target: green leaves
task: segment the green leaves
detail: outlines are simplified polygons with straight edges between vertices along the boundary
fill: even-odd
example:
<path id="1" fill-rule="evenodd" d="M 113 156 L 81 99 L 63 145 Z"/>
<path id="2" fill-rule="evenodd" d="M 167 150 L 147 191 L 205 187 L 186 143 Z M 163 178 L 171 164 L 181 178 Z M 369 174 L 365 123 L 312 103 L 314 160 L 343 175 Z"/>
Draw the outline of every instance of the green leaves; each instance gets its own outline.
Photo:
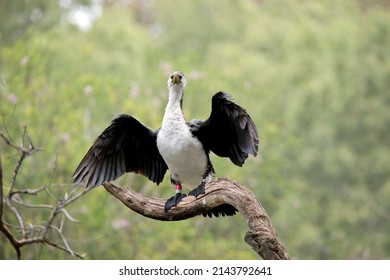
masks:
<path id="1" fill-rule="evenodd" d="M 0 50 L 1 73 L 0 114 L 11 135 L 17 135 L 23 125 L 27 125 L 34 143 L 44 149 L 31 165 L 31 169 L 20 182 L 39 185 L 56 166 L 55 181 L 69 183 L 72 172 L 94 139 L 109 123 L 112 117 L 120 113 L 132 114 L 150 127 L 159 128 L 167 98 L 166 89 L 167 74 L 174 70 L 183 70 L 188 80 L 184 103 L 184 112 L 187 118 L 208 118 L 212 94 L 220 90 L 230 92 L 236 102 L 246 108 L 260 131 L 260 155 L 255 159 L 249 159 L 242 169 L 232 166 L 228 160 L 212 157 L 218 176 L 231 178 L 252 188 L 264 204 L 292 258 L 388 258 L 390 249 L 388 239 L 389 223 L 383 222 L 389 216 L 390 182 L 388 165 L 390 158 L 388 150 L 390 119 L 389 103 L 390 73 L 390 28 L 389 11 L 384 8 L 363 8 L 353 1 L 180 1 L 180 5 L 166 1 L 157 1 L 142 7 L 106 5 L 103 14 L 89 31 L 81 32 L 54 17 L 46 19 L 53 25 L 29 24 L 23 36 L 9 35 L 15 13 L 24 7 L 9 8 L 9 29 L 2 27 L 0 39 L 7 38 Z M 75 234 L 76 243 L 92 258 L 256 258 L 242 241 L 245 231 L 245 222 L 238 217 L 214 220 L 194 219 L 188 221 L 168 224 L 145 220 L 112 201 L 103 190 L 94 190 L 74 209 L 82 216 L 71 215 L 80 221 Z M 167 178 L 158 188 L 139 176 L 126 175 L 122 182 L 152 196 L 169 197 L 172 191 Z M 47 251 L 41 254 L 32 247 L 31 258 L 62 258 Z M 59 8 L 42 2 L 46 16 Z M 12 167 L 12 155 L 4 151 L 3 163 Z M 96 237 L 102 245 L 96 246 Z"/>

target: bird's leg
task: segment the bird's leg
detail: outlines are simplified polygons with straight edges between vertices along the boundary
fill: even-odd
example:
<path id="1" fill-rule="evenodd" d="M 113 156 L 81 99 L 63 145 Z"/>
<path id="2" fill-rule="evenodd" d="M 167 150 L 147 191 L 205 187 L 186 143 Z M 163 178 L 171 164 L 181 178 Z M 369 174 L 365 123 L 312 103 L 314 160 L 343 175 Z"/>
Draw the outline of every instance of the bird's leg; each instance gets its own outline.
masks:
<path id="1" fill-rule="evenodd" d="M 201 194 L 205 194 L 205 189 L 206 181 L 207 180 L 203 179 L 200 185 L 196 188 L 191 191 L 190 191 L 188 195 L 191 195 L 197 197 Z"/>
<path id="2" fill-rule="evenodd" d="M 179 183 L 177 183 L 176 186 L 176 195 L 168 199 L 165 204 L 165 212 L 166 212 L 171 208 L 174 206 L 175 206 L 187 195 L 183 194 L 182 193 L 182 185 Z"/>

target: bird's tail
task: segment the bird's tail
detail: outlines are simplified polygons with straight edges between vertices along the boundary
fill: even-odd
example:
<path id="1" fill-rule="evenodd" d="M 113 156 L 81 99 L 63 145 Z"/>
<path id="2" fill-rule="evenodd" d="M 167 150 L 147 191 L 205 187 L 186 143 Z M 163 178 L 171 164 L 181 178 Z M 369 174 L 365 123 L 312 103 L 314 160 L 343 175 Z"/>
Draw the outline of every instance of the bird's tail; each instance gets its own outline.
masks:
<path id="1" fill-rule="evenodd" d="M 220 216 L 224 217 L 225 216 L 234 216 L 238 211 L 235 207 L 229 204 L 223 204 L 201 214 L 205 217 L 209 216 L 208 217 L 212 218 L 213 214 L 216 217 L 220 217 Z"/>

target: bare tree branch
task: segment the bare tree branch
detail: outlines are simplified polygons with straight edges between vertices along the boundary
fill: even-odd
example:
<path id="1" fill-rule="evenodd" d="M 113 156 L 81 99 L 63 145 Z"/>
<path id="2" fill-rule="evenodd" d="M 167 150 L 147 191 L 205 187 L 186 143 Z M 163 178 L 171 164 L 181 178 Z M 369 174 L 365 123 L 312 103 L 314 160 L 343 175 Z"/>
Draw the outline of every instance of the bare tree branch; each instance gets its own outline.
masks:
<path id="1" fill-rule="evenodd" d="M 85 194 L 91 190 L 77 186 L 74 186 L 70 191 L 65 194 L 63 199 L 58 199 L 50 192 L 49 187 L 17 189 L 16 180 L 20 173 L 21 168 L 25 159 L 36 151 L 42 150 L 35 147 L 27 132 L 25 127 L 20 141 L 20 145 L 15 144 L 5 134 L 0 131 L 0 136 L 8 146 L 17 151 L 19 156 L 11 177 L 9 187 L 6 189 L 4 185 L 4 176 L 0 157 L 0 232 L 3 232 L 6 237 L 15 250 L 18 259 L 21 259 L 21 248 L 26 245 L 34 243 L 42 243 L 66 252 L 75 257 L 82 258 L 84 257 L 72 249 L 63 232 L 65 221 L 79 222 L 69 214 L 65 209 L 68 205 L 74 202 Z M 47 219 L 43 224 L 26 224 L 24 218 L 24 212 L 23 208 L 34 209 L 47 209 L 49 212 Z M 24 202 L 21 196 L 28 195 L 39 195 L 45 194 L 55 199 L 56 203 L 52 205 L 48 204 L 37 204 Z M 18 226 L 12 225 L 5 220 L 4 215 L 5 209 L 14 214 L 19 225 Z M 49 231 L 57 232 L 62 245 L 49 239 Z M 22 238 L 18 238 L 14 231 L 21 231 Z M 58 220 L 59 216 L 59 227 L 55 224 Z M 5 188 L 7 191 L 6 195 L 4 192 Z"/>
<path id="2" fill-rule="evenodd" d="M 148 218 L 164 221 L 175 221 L 188 219 L 206 212 L 222 204 L 229 204 L 235 207 L 244 217 L 248 224 L 249 230 L 245 237 L 246 243 L 264 259 L 270 260 L 281 259 L 290 259 L 272 224 L 270 219 L 261 204 L 249 189 L 239 184 L 227 179 L 216 179 L 206 185 L 206 194 L 197 198 L 191 197 L 186 197 L 181 201 L 177 207 L 172 208 L 166 213 L 164 209 L 165 199 L 152 198 L 138 193 L 129 188 L 124 188 L 111 183 L 103 183 L 106 190 L 132 210 Z"/>

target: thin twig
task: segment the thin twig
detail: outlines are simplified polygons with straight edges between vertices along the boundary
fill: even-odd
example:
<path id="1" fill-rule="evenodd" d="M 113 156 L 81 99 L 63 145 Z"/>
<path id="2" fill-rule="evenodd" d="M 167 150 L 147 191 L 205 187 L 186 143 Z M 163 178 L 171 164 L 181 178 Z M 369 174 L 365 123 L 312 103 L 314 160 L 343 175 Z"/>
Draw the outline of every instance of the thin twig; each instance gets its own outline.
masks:
<path id="1" fill-rule="evenodd" d="M 11 140 L 0 131 L 0 136 L 8 146 L 10 146 L 17 150 L 20 150 L 20 147 L 16 145 L 12 142 L 11 141 Z"/>
<path id="2" fill-rule="evenodd" d="M 5 199 L 5 203 L 7 206 L 12 212 L 15 216 L 18 221 L 20 228 L 21 229 L 23 238 L 26 238 L 26 232 L 24 222 L 21 214 L 15 206 L 12 203 L 11 204 L 9 199 Z"/>
<path id="3" fill-rule="evenodd" d="M 10 196 L 11 197 L 16 194 L 21 194 L 36 195 L 42 191 L 45 190 L 45 187 L 41 187 L 43 188 L 34 189 L 30 189 L 18 190 L 13 191 Z"/>
<path id="4" fill-rule="evenodd" d="M 79 223 L 79 221 L 71 216 L 68 212 L 67 210 L 63 209 L 61 209 L 61 211 L 68 220 L 74 223 Z"/>
<path id="5" fill-rule="evenodd" d="M 41 204 L 29 204 L 22 201 L 19 201 L 13 200 L 21 206 L 27 208 L 32 208 L 37 209 L 41 208 L 46 209 L 52 209 L 55 207 L 51 205 Z"/>
<path id="6" fill-rule="evenodd" d="M 70 254 L 70 252 L 65 248 L 67 247 L 64 247 L 58 244 L 52 242 L 48 240 L 45 240 L 44 243 L 49 245 L 55 248 L 65 251 L 65 252 Z M 72 256 L 74 256 L 80 259 L 84 259 L 85 255 L 83 253 L 83 255 L 72 250 L 73 254 Z"/>

